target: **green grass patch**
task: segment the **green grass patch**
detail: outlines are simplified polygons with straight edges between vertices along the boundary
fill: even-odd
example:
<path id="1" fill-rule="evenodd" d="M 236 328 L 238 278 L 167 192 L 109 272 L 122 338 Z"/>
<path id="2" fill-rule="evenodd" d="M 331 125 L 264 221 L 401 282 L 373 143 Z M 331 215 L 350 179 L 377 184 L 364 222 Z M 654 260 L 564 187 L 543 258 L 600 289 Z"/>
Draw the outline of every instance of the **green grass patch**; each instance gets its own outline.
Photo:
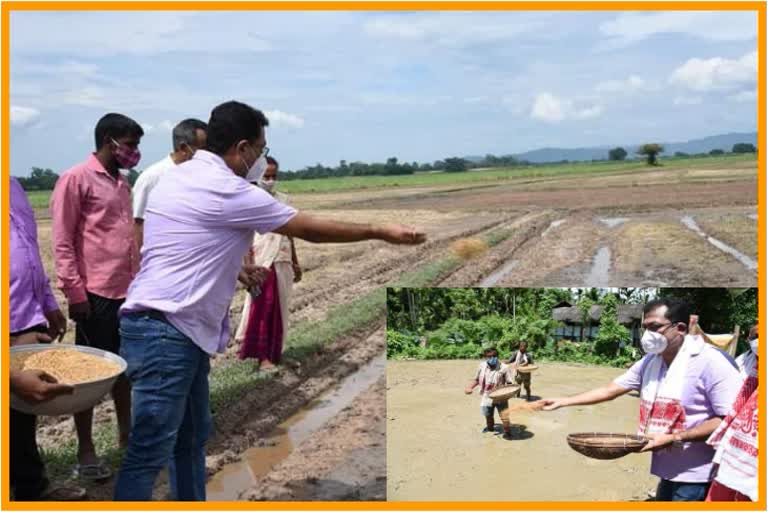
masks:
<path id="1" fill-rule="evenodd" d="M 210 405 L 213 415 L 239 400 L 248 390 L 273 378 L 274 373 L 259 373 L 259 362 L 253 359 L 241 360 L 237 359 L 212 368 L 209 376 L 210 398 Z"/>
<path id="2" fill-rule="evenodd" d="M 30 203 L 33 209 L 47 209 L 49 206 L 50 198 L 52 191 L 39 190 L 37 191 L 28 191 L 27 194 Z"/>

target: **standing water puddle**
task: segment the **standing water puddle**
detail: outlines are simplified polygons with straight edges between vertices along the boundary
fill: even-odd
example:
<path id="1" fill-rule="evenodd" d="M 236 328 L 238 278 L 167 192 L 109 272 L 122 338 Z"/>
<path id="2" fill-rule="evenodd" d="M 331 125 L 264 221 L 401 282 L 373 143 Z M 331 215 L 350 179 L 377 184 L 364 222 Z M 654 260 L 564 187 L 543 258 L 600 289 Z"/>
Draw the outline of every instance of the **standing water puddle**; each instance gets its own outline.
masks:
<path id="1" fill-rule="evenodd" d="M 624 223 L 629 220 L 627 218 L 619 217 L 613 218 L 599 218 L 598 220 L 602 223 L 606 225 L 610 228 L 615 227 Z"/>
<path id="2" fill-rule="evenodd" d="M 226 465 L 207 482 L 207 500 L 212 501 L 227 501 L 238 500 L 241 493 L 250 488 L 258 478 L 265 475 L 280 462 L 289 456 L 295 448 L 317 431 L 328 421 L 349 405 L 380 378 L 384 373 L 386 363 L 384 354 L 382 354 L 342 381 L 340 385 L 327 392 L 279 425 L 265 439 L 267 445 L 250 448 L 243 453 L 240 461 Z"/>
<path id="3" fill-rule="evenodd" d="M 511 260 L 500 267 L 493 272 L 481 281 L 479 287 L 492 287 L 494 286 L 505 277 L 520 263 L 516 260 Z"/>
<path id="4" fill-rule="evenodd" d="M 611 265 L 611 252 L 609 247 L 604 246 L 599 248 L 593 259 L 589 273 L 584 282 L 594 287 L 607 286 L 609 285 L 609 273 Z"/>
<path id="5" fill-rule="evenodd" d="M 681 222 L 690 229 L 706 239 L 711 244 L 722 251 L 732 255 L 750 270 L 757 270 L 757 262 L 753 259 L 747 256 L 736 249 L 713 237 L 704 232 L 701 228 L 695 221 L 692 216 L 685 216 L 681 218 Z"/>

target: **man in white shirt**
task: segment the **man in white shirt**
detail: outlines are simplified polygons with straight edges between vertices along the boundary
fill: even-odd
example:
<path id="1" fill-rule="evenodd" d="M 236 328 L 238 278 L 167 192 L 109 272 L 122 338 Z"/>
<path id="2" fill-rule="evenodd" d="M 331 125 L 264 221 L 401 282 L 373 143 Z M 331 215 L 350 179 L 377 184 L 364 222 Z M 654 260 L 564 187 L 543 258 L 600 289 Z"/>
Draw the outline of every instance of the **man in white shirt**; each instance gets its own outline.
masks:
<path id="1" fill-rule="evenodd" d="M 204 148 L 206 144 L 207 134 L 207 124 L 197 119 L 191 118 L 182 121 L 174 127 L 172 134 L 173 144 L 173 152 L 164 158 L 145 169 L 139 176 L 133 187 L 133 213 L 135 224 L 135 230 L 137 243 L 140 251 L 143 244 L 143 225 L 145 212 L 149 195 L 162 175 L 168 170 L 192 158 L 196 150 Z"/>

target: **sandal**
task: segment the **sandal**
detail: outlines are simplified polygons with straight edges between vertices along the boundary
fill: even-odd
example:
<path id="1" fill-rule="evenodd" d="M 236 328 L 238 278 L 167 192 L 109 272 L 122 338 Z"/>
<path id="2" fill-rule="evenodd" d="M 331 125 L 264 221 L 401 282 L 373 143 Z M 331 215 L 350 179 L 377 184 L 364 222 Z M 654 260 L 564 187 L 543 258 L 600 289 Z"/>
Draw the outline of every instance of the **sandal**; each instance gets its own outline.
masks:
<path id="1" fill-rule="evenodd" d="M 102 462 L 94 464 L 76 464 L 73 469 L 73 473 L 74 477 L 92 481 L 101 481 L 109 479 L 113 474 L 111 468 Z"/>
<path id="2" fill-rule="evenodd" d="M 76 486 L 57 485 L 51 484 L 42 492 L 39 498 L 40 501 L 82 501 L 86 499 L 87 495 L 86 489 Z"/>

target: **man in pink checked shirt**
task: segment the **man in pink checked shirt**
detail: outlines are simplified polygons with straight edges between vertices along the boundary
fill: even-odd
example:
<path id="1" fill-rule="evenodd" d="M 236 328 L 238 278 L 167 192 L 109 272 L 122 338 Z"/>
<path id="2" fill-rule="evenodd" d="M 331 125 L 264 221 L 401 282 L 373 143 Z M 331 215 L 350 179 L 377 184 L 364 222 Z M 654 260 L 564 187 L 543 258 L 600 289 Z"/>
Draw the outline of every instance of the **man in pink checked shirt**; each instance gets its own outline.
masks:
<path id="1" fill-rule="evenodd" d="M 119 354 L 120 342 L 118 310 L 124 301 L 129 286 L 138 270 L 139 258 L 134 232 L 130 185 L 119 169 L 133 169 L 140 160 L 139 144 L 144 132 L 139 124 L 122 114 L 110 113 L 100 119 L 95 128 L 95 150 L 86 161 L 64 172 L 57 182 L 50 203 L 53 220 L 53 245 L 58 285 L 65 295 L 69 305 L 69 315 L 76 323 L 76 343 Z M 98 460 L 92 437 L 93 409 L 74 415 L 78 439 L 78 463 L 74 470 L 82 479 L 103 480 L 111 476 L 111 469 Z M 131 421 L 131 392 L 128 380 L 121 376 L 112 389 L 121 446 L 127 446 Z"/>

